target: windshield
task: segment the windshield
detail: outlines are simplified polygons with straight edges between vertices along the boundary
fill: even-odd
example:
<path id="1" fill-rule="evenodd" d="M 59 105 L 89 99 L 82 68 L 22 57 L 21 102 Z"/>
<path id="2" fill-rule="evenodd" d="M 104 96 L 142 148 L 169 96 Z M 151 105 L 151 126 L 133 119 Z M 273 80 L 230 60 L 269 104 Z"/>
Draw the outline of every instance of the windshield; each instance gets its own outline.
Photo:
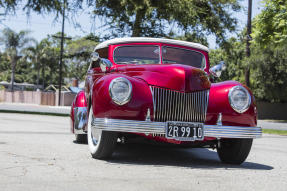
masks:
<path id="1" fill-rule="evenodd" d="M 114 62 L 118 64 L 159 64 L 160 62 L 159 46 L 145 45 L 139 45 L 135 46 L 122 46 L 115 49 L 114 54 Z"/>
<path id="2" fill-rule="evenodd" d="M 194 51 L 192 50 L 180 48 L 172 47 L 168 47 L 166 46 L 162 48 L 162 52 L 163 62 L 164 64 L 169 63 L 180 64 L 187 65 L 203 69 L 205 66 L 205 59 L 204 55 L 199 52 Z"/>
<path id="3" fill-rule="evenodd" d="M 117 47 L 114 51 L 114 62 L 117 64 L 161 64 L 160 53 L 160 47 L 156 45 L 135 45 L 133 46 L 123 46 Z M 163 64 L 180 64 L 187 65 L 203 69 L 205 66 L 205 59 L 204 55 L 199 52 L 192 50 L 181 48 L 166 46 L 162 46 L 162 58 Z"/>

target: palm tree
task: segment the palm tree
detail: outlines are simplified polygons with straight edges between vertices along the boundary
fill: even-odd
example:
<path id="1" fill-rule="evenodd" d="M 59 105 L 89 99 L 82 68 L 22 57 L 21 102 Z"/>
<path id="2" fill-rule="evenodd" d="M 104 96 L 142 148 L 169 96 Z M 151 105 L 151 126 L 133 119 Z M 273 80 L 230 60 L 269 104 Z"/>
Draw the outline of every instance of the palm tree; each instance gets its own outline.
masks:
<path id="1" fill-rule="evenodd" d="M 21 57 L 20 53 L 30 42 L 35 41 L 33 38 L 28 37 L 29 31 L 21 31 L 18 33 L 14 31 L 9 28 L 6 28 L 2 30 L 2 35 L 0 38 L 0 43 L 4 45 L 5 47 L 5 51 L 11 64 L 12 71 L 11 78 L 11 90 L 14 91 L 15 69 L 17 62 Z"/>
<path id="2" fill-rule="evenodd" d="M 31 46 L 24 49 L 23 52 L 25 56 L 25 60 L 26 59 L 30 60 L 34 67 L 37 71 L 37 78 L 36 82 L 38 88 L 39 87 L 40 75 L 40 70 L 42 67 L 42 74 L 43 75 L 44 70 L 44 66 L 43 61 L 47 57 L 46 53 L 49 46 L 48 44 L 42 41 L 40 43 L 36 42 L 35 46 Z M 42 77 L 44 82 L 44 76 L 43 76 Z"/>

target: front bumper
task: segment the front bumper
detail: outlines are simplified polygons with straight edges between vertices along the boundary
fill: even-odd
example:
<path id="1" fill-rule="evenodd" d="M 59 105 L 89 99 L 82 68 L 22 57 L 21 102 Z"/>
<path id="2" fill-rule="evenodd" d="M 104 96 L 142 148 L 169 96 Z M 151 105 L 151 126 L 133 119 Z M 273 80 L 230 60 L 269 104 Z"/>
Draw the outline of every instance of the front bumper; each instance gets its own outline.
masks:
<path id="1" fill-rule="evenodd" d="M 165 135 L 165 127 L 166 123 L 164 122 L 141 121 L 135 120 L 108 119 L 106 118 L 94 118 L 91 125 L 93 129 L 98 129 L 108 131 L 126 132 L 135 133 L 154 134 Z M 260 138 L 262 135 L 262 129 L 259 127 L 251 127 L 231 126 L 209 125 L 204 125 L 204 137 L 227 138 Z"/>

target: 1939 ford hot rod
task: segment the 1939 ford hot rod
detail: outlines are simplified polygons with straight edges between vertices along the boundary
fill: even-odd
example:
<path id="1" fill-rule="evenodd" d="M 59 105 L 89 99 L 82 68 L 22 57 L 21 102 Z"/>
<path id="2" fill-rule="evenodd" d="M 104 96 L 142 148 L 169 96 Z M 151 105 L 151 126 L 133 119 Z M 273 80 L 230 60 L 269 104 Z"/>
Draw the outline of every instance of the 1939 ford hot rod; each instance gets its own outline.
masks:
<path id="1" fill-rule="evenodd" d="M 80 142 L 87 138 L 92 157 L 99 159 L 104 159 L 111 156 L 119 138 L 130 135 L 137 135 L 158 141 L 193 147 L 199 147 L 216 148 L 220 159 L 223 163 L 240 164 L 245 161 L 251 148 L 253 139 L 262 136 L 262 130 L 257 125 L 257 114 L 254 96 L 247 87 L 235 81 L 228 81 L 216 83 L 211 83 L 211 76 L 220 76 L 221 72 L 225 67 L 224 62 L 210 68 L 208 53 L 208 48 L 200 44 L 176 40 L 153 38 L 133 38 L 122 38 L 109 40 L 97 45 L 91 56 L 91 63 L 87 73 L 84 90 L 79 92 L 72 103 L 71 114 L 71 130 L 76 136 L 76 141 Z"/>

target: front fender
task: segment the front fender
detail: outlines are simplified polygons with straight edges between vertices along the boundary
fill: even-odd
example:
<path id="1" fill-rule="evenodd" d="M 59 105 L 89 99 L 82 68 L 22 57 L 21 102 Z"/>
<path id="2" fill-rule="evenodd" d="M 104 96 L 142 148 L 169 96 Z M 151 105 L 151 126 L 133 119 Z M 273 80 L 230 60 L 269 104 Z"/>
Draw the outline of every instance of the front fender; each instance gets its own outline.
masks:
<path id="1" fill-rule="evenodd" d="M 209 97 L 209 101 L 206 119 L 206 124 L 214 125 L 217 121 L 219 113 L 223 114 L 222 115 L 222 124 L 224 125 L 239 126 L 251 126 L 253 127 L 257 125 L 257 115 L 255 99 L 250 89 L 238 82 L 234 81 L 224 81 L 226 82 L 214 83 L 212 84 L 210 90 Z M 233 110 L 229 103 L 228 96 L 229 90 L 233 87 L 238 85 L 240 85 L 246 88 L 249 92 L 251 96 L 251 104 L 248 110 L 243 113 L 239 113 Z"/>
<path id="2" fill-rule="evenodd" d="M 150 108 L 151 116 L 153 111 L 153 104 L 152 97 L 150 89 L 148 85 L 144 80 L 120 74 L 109 74 L 111 75 L 106 75 L 102 77 L 95 82 L 93 86 L 92 93 L 92 104 L 94 116 L 97 118 L 108 118 L 117 119 L 138 120 L 145 120 L 148 108 L 149 110 Z M 113 102 L 109 94 L 109 85 L 112 80 L 118 77 L 123 77 L 127 79 L 131 82 L 132 86 L 132 91 L 131 100 L 127 103 L 120 106 Z"/>

